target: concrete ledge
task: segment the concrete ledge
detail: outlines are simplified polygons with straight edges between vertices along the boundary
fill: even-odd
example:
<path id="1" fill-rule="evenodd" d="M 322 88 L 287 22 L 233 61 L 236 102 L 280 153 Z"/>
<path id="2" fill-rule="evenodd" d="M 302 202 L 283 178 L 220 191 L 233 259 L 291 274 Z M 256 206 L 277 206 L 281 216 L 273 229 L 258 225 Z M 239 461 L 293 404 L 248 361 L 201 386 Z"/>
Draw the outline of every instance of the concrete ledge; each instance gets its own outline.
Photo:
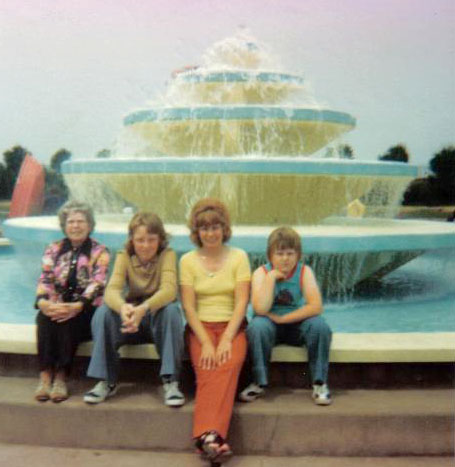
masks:
<path id="1" fill-rule="evenodd" d="M 330 359 L 332 363 L 360 363 L 425 362 L 455 362 L 455 333 L 360 333 L 356 334 L 340 333 L 334 333 L 333 338 Z M 25 325 L 0 323 L 0 353 L 26 354 L 31 355 L 36 354 L 36 325 Z M 278 362 L 302 362 L 307 361 L 306 349 L 284 345 L 280 345 L 274 348 L 271 361 Z M 120 353 L 123 358 L 143 359 L 157 359 L 158 357 L 154 344 L 144 344 L 135 346 L 125 346 L 121 348 Z M 78 350 L 78 356 L 91 356 L 92 343 L 88 342 L 82 344 Z"/>
<path id="2" fill-rule="evenodd" d="M 313 404 L 310 389 L 291 389 L 283 387 L 269 389 L 265 397 L 252 404 L 235 404 L 229 439 L 237 454 L 258 454 L 295 456 L 304 455 L 345 456 L 400 456 L 407 455 L 454 456 L 453 435 L 454 426 L 452 389 L 410 390 L 334 390 L 334 405 L 327 407 L 318 407 Z M 70 385 L 71 398 L 63 404 L 37 403 L 32 399 L 38 378 L 0 377 L 0 419 L 6 421 L 0 425 L 0 442 L 79 448 L 106 449 L 156 449 L 192 452 L 191 429 L 194 404 L 191 395 L 187 393 L 188 401 L 182 408 L 173 410 L 164 406 L 160 385 L 120 383 L 118 394 L 107 402 L 93 407 L 83 403 L 82 395 L 94 382 L 84 380 L 72 381 Z"/>

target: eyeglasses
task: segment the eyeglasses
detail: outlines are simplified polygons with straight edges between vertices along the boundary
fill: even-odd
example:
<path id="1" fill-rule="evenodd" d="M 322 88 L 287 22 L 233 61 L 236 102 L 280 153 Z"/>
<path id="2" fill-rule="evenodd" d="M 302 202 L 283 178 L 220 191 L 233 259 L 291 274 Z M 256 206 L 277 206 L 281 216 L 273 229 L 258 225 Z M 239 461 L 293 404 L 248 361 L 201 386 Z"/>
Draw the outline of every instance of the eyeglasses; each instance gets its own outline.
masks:
<path id="1" fill-rule="evenodd" d="M 220 230 L 222 228 L 221 224 L 217 223 L 216 224 L 206 225 L 204 225 L 198 228 L 198 230 L 204 233 L 212 232 Z"/>
<path id="2" fill-rule="evenodd" d="M 80 220 L 70 220 L 66 221 L 66 225 L 81 225 L 86 224 L 89 222 L 86 220 L 82 220 L 82 219 Z"/>

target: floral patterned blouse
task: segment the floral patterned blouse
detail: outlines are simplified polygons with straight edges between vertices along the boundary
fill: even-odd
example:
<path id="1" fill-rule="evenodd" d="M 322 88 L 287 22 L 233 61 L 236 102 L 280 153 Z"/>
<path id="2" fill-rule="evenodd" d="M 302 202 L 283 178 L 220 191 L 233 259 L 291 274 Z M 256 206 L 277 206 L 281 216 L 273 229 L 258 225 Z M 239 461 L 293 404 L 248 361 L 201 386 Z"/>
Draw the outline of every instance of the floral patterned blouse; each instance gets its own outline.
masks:
<path id="1" fill-rule="evenodd" d="M 42 271 L 37 285 L 35 307 L 38 308 L 37 304 L 40 299 L 47 299 L 54 302 L 81 301 L 84 305 L 84 311 L 102 304 L 104 290 L 106 285 L 110 255 L 108 250 L 105 246 L 88 237 L 79 248 L 73 248 L 68 238 L 50 244 L 45 250 L 42 260 Z M 71 289 L 70 298 L 67 289 Z"/>

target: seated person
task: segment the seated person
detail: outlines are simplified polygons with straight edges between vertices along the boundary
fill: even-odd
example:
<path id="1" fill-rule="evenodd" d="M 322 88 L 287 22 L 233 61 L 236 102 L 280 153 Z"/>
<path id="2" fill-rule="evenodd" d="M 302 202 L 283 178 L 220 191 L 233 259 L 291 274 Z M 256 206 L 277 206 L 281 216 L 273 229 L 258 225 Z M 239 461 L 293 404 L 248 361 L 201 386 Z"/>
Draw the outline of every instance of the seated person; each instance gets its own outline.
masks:
<path id="1" fill-rule="evenodd" d="M 109 262 L 109 253 L 106 247 L 90 237 L 95 225 L 93 210 L 87 204 L 73 200 L 68 202 L 60 209 L 58 216 L 61 228 L 66 237 L 51 244 L 45 250 L 42 262 L 42 269 L 37 288 L 36 306 L 39 310 L 36 320 L 37 324 L 37 338 L 40 381 L 34 398 L 42 403 L 50 399 L 54 402 L 62 402 L 68 398 L 66 379 L 70 372 L 76 350 L 80 342 L 91 339 L 90 324 L 94 311 L 101 303 L 106 282 Z"/>
<path id="2" fill-rule="evenodd" d="M 248 326 L 247 333 L 252 364 L 253 382 L 239 394 L 242 401 L 250 402 L 263 395 L 268 384 L 268 365 L 273 347 L 282 343 L 295 346 L 306 346 L 308 353 L 308 360 L 313 386 L 313 400 L 318 405 L 330 405 L 331 395 L 327 385 L 329 354 L 332 333 L 328 325 L 320 315 L 323 309 L 321 295 L 312 269 L 301 261 L 301 240 L 296 231 L 287 227 L 281 227 L 274 230 L 268 238 L 267 255 L 269 262 L 255 270 L 252 280 L 252 304 L 255 314 Z"/>
<path id="3" fill-rule="evenodd" d="M 201 455 L 213 462 L 223 462 L 232 455 L 232 451 L 226 440 L 232 414 L 239 375 L 246 356 L 247 346 L 245 331 L 245 315 L 249 297 L 250 281 L 250 267 L 248 257 L 244 251 L 227 244 L 231 236 L 230 216 L 227 208 L 219 199 L 205 198 L 194 204 L 188 223 L 191 232 L 190 237 L 197 248 L 182 256 L 180 263 L 180 281 L 182 302 L 188 322 L 187 332 L 191 362 L 196 375 L 196 392 L 193 422 L 193 438 Z"/>
<path id="4" fill-rule="evenodd" d="M 141 212 L 134 215 L 129 224 L 129 234 L 125 249 L 118 252 L 112 275 L 108 283 L 104 298 L 105 304 L 96 311 L 92 321 L 93 351 L 87 375 L 100 380 L 84 397 L 85 402 L 91 404 L 99 403 L 116 393 L 119 368 L 119 355 L 118 350 L 122 345 L 129 344 L 155 343 L 161 362 L 160 374 L 164 389 L 164 403 L 168 406 L 177 407 L 183 405 L 185 400 L 178 386 L 184 345 L 183 336 L 184 326 L 182 313 L 176 301 L 177 289 L 176 254 L 168 245 L 167 235 L 161 220 L 157 215 L 147 212 Z"/>

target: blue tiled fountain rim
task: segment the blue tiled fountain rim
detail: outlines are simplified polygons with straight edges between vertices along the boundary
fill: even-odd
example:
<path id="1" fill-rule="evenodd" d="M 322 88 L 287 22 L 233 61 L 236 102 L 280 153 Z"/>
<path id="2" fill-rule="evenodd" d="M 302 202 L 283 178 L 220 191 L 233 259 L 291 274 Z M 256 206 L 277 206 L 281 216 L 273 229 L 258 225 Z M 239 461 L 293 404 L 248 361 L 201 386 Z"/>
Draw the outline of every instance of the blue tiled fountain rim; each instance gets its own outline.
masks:
<path id="1" fill-rule="evenodd" d="M 132 125 L 140 123 L 159 121 L 204 120 L 283 120 L 303 122 L 321 122 L 339 124 L 354 127 L 356 123 L 356 119 L 347 113 L 325 109 L 312 109 L 308 108 L 284 107 L 258 105 L 238 106 L 211 106 L 185 107 L 168 107 L 152 109 L 142 109 L 131 113 L 124 118 L 124 125 Z"/>
<path id="2" fill-rule="evenodd" d="M 260 174 L 329 175 L 382 176 L 395 176 L 416 177 L 418 173 L 418 166 L 397 162 L 380 162 L 349 160 L 272 157 L 244 157 L 240 158 L 232 157 L 164 157 L 138 158 L 125 158 L 91 159 L 67 161 L 62 164 L 62 174 L 130 174 L 134 173 L 167 174 L 215 173 L 230 174 Z"/>
<path id="3" fill-rule="evenodd" d="M 271 72 L 258 72 L 260 73 L 249 71 L 222 71 L 201 73 L 201 72 L 195 71 L 183 73 L 180 76 L 184 81 L 192 83 L 217 82 L 247 82 L 258 81 L 268 83 L 286 83 L 300 85 L 304 85 L 304 79 L 300 76 L 287 73 Z"/>
<path id="4" fill-rule="evenodd" d="M 337 254 L 355 252 L 412 251 L 455 249 L 455 231 L 425 232 L 418 233 L 418 225 L 416 225 L 416 234 L 402 234 L 398 233 L 358 235 L 354 234 L 344 234 L 333 236 L 315 235 L 304 233 L 303 246 L 306 254 L 321 253 Z M 62 231 L 57 227 L 34 227 L 18 225 L 14 218 L 6 221 L 2 224 L 4 235 L 14 241 L 21 241 L 30 242 L 30 238 L 35 242 L 44 244 L 61 239 Z M 250 253 L 263 253 L 266 248 L 267 238 L 262 232 L 254 232 L 254 226 L 248 234 L 242 232 L 234 227 L 234 235 L 230 242 L 234 246 L 241 248 Z M 123 247 L 127 233 L 126 221 L 124 232 L 99 229 L 95 229 L 93 236 L 98 240 L 113 249 L 119 249 Z M 178 253 L 188 251 L 194 247 L 189 238 L 189 232 L 178 233 L 171 230 L 171 245 Z"/>

